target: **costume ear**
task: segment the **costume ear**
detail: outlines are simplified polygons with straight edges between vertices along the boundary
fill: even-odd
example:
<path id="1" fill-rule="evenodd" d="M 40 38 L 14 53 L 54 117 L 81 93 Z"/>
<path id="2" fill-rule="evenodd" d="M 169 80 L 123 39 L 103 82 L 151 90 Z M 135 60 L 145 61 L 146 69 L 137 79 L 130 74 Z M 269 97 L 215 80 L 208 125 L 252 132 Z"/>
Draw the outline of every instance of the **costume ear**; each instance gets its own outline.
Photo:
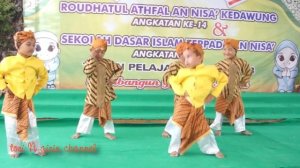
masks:
<path id="1" fill-rule="evenodd" d="M 19 32 L 16 32 L 13 37 L 14 41 L 14 45 L 17 50 L 18 50 L 17 40 L 17 36 Z"/>
<path id="2" fill-rule="evenodd" d="M 18 44 L 17 46 L 17 42 L 14 42 L 14 45 L 17 50 L 19 49 Z"/>

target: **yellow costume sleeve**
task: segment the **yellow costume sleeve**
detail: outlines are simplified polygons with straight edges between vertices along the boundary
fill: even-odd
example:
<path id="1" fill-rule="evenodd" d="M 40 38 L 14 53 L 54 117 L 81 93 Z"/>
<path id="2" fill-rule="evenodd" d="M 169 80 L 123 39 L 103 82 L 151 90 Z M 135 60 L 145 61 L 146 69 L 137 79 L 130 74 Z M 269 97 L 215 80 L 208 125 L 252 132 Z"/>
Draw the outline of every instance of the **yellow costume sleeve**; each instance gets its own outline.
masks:
<path id="1" fill-rule="evenodd" d="M 47 70 L 44 65 L 45 64 L 41 63 L 42 65 L 38 68 L 37 77 L 37 84 L 35 88 L 34 94 L 36 95 L 47 83 L 48 79 L 48 74 Z"/>
<path id="2" fill-rule="evenodd" d="M 177 74 L 179 70 L 179 69 L 183 67 L 184 66 L 180 64 L 179 61 L 174 61 L 176 62 L 170 63 L 168 68 L 163 75 L 163 83 L 166 85 L 170 84 L 168 82 L 169 77 L 173 75 L 177 75 Z"/>
<path id="3" fill-rule="evenodd" d="M 3 59 L 1 63 L 0 64 L 0 90 L 4 90 L 6 87 L 6 83 L 4 78 L 5 72 L 5 60 L 7 59 Z"/>
<path id="4" fill-rule="evenodd" d="M 221 93 L 223 89 L 228 82 L 228 78 L 224 73 L 220 71 L 216 71 L 216 81 L 218 84 L 219 85 L 215 88 L 213 90 L 211 93 L 211 95 L 215 96 L 213 97 L 218 97 Z"/>
<path id="5" fill-rule="evenodd" d="M 169 79 L 169 83 L 171 86 L 173 90 L 176 95 L 183 96 L 185 92 L 185 90 L 182 85 L 182 83 L 187 76 L 189 74 L 188 69 L 181 69 L 177 72 L 179 73 L 175 76 L 170 76 Z"/>

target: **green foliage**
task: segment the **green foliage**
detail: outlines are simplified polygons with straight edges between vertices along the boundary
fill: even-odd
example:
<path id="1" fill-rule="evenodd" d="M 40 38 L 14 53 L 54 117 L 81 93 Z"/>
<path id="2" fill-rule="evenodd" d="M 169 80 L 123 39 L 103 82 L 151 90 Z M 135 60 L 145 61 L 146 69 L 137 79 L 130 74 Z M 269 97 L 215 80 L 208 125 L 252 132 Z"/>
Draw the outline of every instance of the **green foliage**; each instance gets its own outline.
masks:
<path id="1" fill-rule="evenodd" d="M 4 56 L 8 51 L 14 50 L 13 43 L 13 35 L 16 31 L 16 17 L 18 13 L 19 10 L 20 12 L 20 7 L 16 4 L 10 0 L 1 0 L 0 7 L 0 56 Z"/>

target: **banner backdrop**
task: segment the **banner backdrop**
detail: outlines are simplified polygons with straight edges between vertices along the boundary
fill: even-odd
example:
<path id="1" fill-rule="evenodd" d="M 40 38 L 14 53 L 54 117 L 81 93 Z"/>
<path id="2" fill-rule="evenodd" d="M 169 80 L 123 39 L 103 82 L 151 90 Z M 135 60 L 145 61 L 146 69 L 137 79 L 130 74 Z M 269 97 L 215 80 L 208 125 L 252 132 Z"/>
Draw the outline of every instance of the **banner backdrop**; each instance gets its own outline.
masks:
<path id="1" fill-rule="evenodd" d="M 260 92 L 290 92 L 294 90 L 294 86 L 297 82 L 299 63 L 300 29 L 300 2 L 291 0 L 179 0 L 170 1 L 152 0 L 107 0 L 103 1 L 77 0 L 68 1 L 52 0 L 24 0 L 25 29 L 35 31 L 37 40 L 36 55 L 43 60 L 49 73 L 48 89 L 81 89 L 85 87 L 85 76 L 82 71 L 82 62 L 88 58 L 90 45 L 94 35 L 106 39 L 109 45 L 105 57 L 121 64 L 124 69 L 123 77 L 118 79 L 115 86 L 120 89 L 165 89 L 161 79 L 169 64 L 177 59 L 175 48 L 176 44 L 183 41 L 202 44 L 205 50 L 205 64 L 214 64 L 223 59 L 223 39 L 228 38 L 240 39 L 240 48 L 237 55 L 250 63 L 254 72 L 251 82 L 251 86 L 247 91 Z"/>

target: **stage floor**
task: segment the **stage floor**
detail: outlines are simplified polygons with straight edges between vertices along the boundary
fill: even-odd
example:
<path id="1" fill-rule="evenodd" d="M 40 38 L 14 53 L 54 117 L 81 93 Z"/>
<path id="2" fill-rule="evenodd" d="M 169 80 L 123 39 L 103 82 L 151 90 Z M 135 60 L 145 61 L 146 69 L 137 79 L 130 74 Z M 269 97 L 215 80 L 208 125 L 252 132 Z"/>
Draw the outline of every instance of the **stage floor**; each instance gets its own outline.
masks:
<path id="1" fill-rule="evenodd" d="M 233 127 L 224 124 L 223 135 L 216 138 L 220 148 L 225 155 L 225 159 L 218 159 L 212 156 L 201 153 L 196 144 L 182 156 L 175 158 L 170 157 L 167 152 L 169 140 L 161 137 L 161 133 L 163 129 L 164 125 L 138 125 L 116 124 L 117 139 L 114 141 L 109 141 L 103 137 L 103 130 L 95 122 L 92 134 L 84 136 L 77 140 L 70 139 L 75 130 L 78 120 L 72 119 L 64 119 L 38 122 L 41 142 L 47 149 L 56 148 L 43 157 L 36 156 L 28 151 L 28 150 L 17 159 L 11 159 L 7 154 L 4 124 L 2 118 L 0 122 L 0 141 L 1 145 L 0 152 L 0 163 L 2 168 L 15 167 L 29 168 L 40 167 L 44 168 L 53 167 L 59 168 L 64 167 L 80 168 L 83 167 L 87 168 L 92 167 L 122 168 L 126 167 L 131 168 L 194 168 L 198 167 L 225 168 L 291 168 L 296 168 L 300 167 L 300 142 L 299 144 L 300 136 L 299 132 L 300 128 L 300 119 L 289 119 L 283 122 L 263 124 L 263 123 L 250 124 L 246 127 L 253 132 L 253 136 L 247 137 L 234 133 Z M 71 152 L 76 147 L 91 147 L 90 149 L 96 147 L 96 151 L 84 152 Z"/>

